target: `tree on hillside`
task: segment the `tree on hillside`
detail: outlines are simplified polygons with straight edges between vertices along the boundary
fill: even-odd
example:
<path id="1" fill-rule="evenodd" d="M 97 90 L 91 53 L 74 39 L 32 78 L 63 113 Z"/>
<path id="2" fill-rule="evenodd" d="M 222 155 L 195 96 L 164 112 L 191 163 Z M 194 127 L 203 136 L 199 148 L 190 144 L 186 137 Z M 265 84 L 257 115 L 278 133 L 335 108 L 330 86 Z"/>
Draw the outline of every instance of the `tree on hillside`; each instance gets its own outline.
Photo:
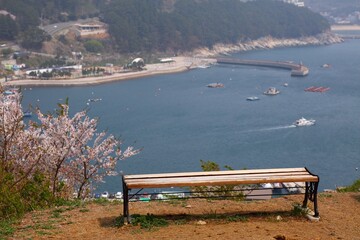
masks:
<path id="1" fill-rule="evenodd" d="M 18 28 L 16 23 L 9 15 L 3 16 L 5 15 L 0 15 L 0 39 L 3 40 L 14 40 L 18 33 Z"/>
<path id="2" fill-rule="evenodd" d="M 89 40 L 84 43 L 84 46 L 87 51 L 95 53 L 98 53 L 103 51 L 104 47 L 103 45 L 100 41 L 92 39 L 93 40 Z"/>
<path id="3" fill-rule="evenodd" d="M 42 45 L 43 42 L 52 40 L 51 39 L 51 36 L 44 31 L 36 27 L 32 28 L 30 28 L 26 31 L 21 34 L 20 40 L 21 46 L 27 49 L 33 49 L 38 50 L 36 49 L 41 49 Z"/>

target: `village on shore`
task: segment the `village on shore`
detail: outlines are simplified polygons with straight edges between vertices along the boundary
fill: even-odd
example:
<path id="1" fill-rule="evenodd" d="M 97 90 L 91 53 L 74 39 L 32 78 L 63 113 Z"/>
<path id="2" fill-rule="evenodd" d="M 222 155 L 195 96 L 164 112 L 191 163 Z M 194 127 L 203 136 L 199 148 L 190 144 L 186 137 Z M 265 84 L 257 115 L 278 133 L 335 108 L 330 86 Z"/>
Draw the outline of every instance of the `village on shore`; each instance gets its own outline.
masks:
<path id="1" fill-rule="evenodd" d="M 255 40 L 233 44 L 216 44 L 211 50 L 205 47 L 197 49 L 191 52 L 185 52 L 178 56 L 174 56 L 161 58 L 155 63 L 147 64 L 141 57 L 133 59 L 124 66 L 118 66 L 111 63 L 107 63 L 103 66 L 96 66 L 86 67 L 81 64 L 48 68 L 39 68 L 29 69 L 24 64 L 18 63 L 16 59 L 22 54 L 27 54 L 20 52 L 15 52 L 13 59 L 2 61 L 2 65 L 7 69 L 11 69 L 15 74 L 11 76 L 6 76 L 0 80 L 0 83 L 5 86 L 71 86 L 80 85 L 101 84 L 113 81 L 133 79 L 160 74 L 166 74 L 180 72 L 195 68 L 203 68 L 217 62 L 214 57 L 228 55 L 235 52 L 247 51 L 259 49 L 270 49 L 282 47 L 304 46 L 311 45 L 323 45 L 339 43 L 344 40 L 338 35 L 329 32 L 316 35 L 318 36 L 305 37 L 297 39 L 277 39 L 269 36 Z M 74 58 L 79 58 L 80 53 L 74 54 Z"/>

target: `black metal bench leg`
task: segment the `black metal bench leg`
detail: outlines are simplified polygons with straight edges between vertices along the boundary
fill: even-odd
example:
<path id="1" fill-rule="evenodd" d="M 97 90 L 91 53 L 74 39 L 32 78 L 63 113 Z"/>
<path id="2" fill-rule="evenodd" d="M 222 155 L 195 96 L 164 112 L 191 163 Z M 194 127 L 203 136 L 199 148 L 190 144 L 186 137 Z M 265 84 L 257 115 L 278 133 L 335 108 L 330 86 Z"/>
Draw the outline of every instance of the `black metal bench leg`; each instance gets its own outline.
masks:
<path id="1" fill-rule="evenodd" d="M 319 182 L 315 182 L 314 191 L 313 195 L 314 194 L 313 198 L 314 206 L 314 210 L 315 214 L 314 217 L 319 217 L 318 207 L 317 198 L 318 186 Z"/>
<path id="2" fill-rule="evenodd" d="M 309 197 L 309 184 L 308 182 L 304 183 L 306 184 L 305 194 L 303 203 L 302 208 L 307 208 L 307 205 Z"/>
<path id="3" fill-rule="evenodd" d="M 125 183 L 124 178 L 123 180 L 123 211 L 124 221 L 126 218 L 127 223 L 130 223 L 129 208 L 129 203 L 128 190 L 129 190 Z"/>

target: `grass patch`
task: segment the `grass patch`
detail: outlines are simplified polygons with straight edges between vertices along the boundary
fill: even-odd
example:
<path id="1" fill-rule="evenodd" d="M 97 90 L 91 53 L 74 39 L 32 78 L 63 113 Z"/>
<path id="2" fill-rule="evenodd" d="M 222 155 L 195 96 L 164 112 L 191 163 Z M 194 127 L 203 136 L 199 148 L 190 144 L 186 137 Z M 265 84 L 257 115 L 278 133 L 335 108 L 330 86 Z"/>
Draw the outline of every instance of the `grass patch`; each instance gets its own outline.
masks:
<path id="1" fill-rule="evenodd" d="M 296 217 L 302 216 L 306 216 L 309 212 L 309 210 L 307 209 L 301 208 L 303 207 L 299 204 L 294 204 L 293 206 L 293 210 L 291 211 L 291 215 L 294 216 L 298 216 Z"/>
<path id="2" fill-rule="evenodd" d="M 184 219 L 178 219 L 180 220 L 175 220 L 174 223 L 176 225 L 183 225 L 187 223 L 188 222 Z"/>
<path id="3" fill-rule="evenodd" d="M 0 223 L 0 240 L 5 239 L 9 236 L 10 236 L 14 233 L 14 229 L 12 225 L 13 223 L 13 221 L 7 220 L 1 220 Z"/>
<path id="4" fill-rule="evenodd" d="M 91 210 L 84 208 L 82 209 L 81 209 L 78 211 L 84 213 L 85 212 L 89 212 Z"/>
<path id="5" fill-rule="evenodd" d="M 330 193 L 320 193 L 319 196 L 321 198 L 330 198 L 334 196 Z"/>
<path id="6" fill-rule="evenodd" d="M 104 198 L 99 198 L 92 201 L 92 202 L 96 204 L 98 204 L 102 206 L 105 206 L 111 203 L 108 199 Z"/>
<path id="7" fill-rule="evenodd" d="M 122 215 L 120 216 L 115 218 L 114 225 L 116 227 L 120 227 L 124 226 L 124 220 L 125 220 L 123 216 Z"/>
<path id="8" fill-rule="evenodd" d="M 150 230 L 156 227 L 163 227 L 168 226 L 169 223 L 168 222 L 166 219 L 162 218 L 155 217 L 153 214 L 141 215 L 136 214 L 131 216 L 132 220 L 132 225 L 136 226 L 140 226 L 143 230 L 144 229 Z"/>
<path id="9" fill-rule="evenodd" d="M 227 216 L 226 219 L 228 222 L 246 222 L 248 221 L 248 217 L 241 215 L 235 215 L 233 216 Z"/>
<path id="10" fill-rule="evenodd" d="M 48 230 L 52 229 L 56 229 L 55 228 L 53 225 L 49 224 L 45 224 L 38 227 L 41 229 Z"/>
<path id="11" fill-rule="evenodd" d="M 74 199 L 70 200 L 64 199 L 57 199 L 55 203 L 55 206 L 59 207 L 62 206 L 75 207 L 79 207 L 85 205 L 85 202 L 79 199 Z"/>
<path id="12" fill-rule="evenodd" d="M 40 230 L 35 232 L 37 233 L 37 234 L 41 236 L 50 235 L 51 235 L 51 233 L 44 231 Z"/>
<path id="13" fill-rule="evenodd" d="M 61 218 L 62 217 L 60 213 L 61 212 L 53 211 L 50 217 L 51 218 Z"/>

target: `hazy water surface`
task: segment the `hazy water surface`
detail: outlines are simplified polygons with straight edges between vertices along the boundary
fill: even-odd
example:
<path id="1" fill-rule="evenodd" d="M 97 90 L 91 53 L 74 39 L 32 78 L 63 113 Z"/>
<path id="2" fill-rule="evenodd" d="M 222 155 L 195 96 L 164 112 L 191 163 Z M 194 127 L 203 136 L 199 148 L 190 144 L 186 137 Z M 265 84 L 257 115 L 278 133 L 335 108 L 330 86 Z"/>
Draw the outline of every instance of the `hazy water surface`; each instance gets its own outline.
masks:
<path id="1" fill-rule="evenodd" d="M 102 101 L 91 103 L 89 114 L 93 117 L 100 117 L 100 129 L 105 129 L 124 140 L 124 145 L 132 145 L 145 148 L 140 154 L 119 164 L 118 168 L 129 174 L 192 171 L 201 171 L 199 159 L 215 161 L 222 166 L 227 165 L 237 169 L 250 168 L 307 167 L 320 177 L 320 189 L 332 188 L 336 185 L 348 185 L 360 176 L 360 172 L 354 169 L 360 165 L 360 40 L 351 40 L 335 45 L 265 50 L 234 54 L 234 58 L 283 60 L 303 63 L 310 68 L 310 74 L 306 77 L 291 77 L 288 70 L 254 67 L 217 65 L 207 69 L 197 69 L 182 73 L 117 82 L 96 86 L 74 87 L 41 87 L 24 90 L 24 106 L 31 104 L 40 106 L 43 111 L 53 110 L 60 100 L 69 97 L 72 112 L 84 109 L 89 98 L 101 98 Z M 122 190 L 120 177 L 107 178 L 107 183 L 100 186 L 98 191 L 104 190 L 115 191 Z M 292 122 L 301 117 L 316 119 L 316 126 L 297 128 L 293 127 Z M 303 90 L 310 86 L 324 86 L 332 88 L 327 93 L 311 93 Z M 282 93 L 275 96 L 266 96 L 261 93 L 271 86 L 278 88 Z M 213 82 L 222 82 L 226 87 L 219 89 L 206 88 L 206 85 Z M 252 102 L 245 100 L 250 96 L 258 96 L 261 100 Z M 330 64 L 332 68 L 321 68 L 324 63 Z M 288 82 L 288 88 L 282 85 Z"/>

